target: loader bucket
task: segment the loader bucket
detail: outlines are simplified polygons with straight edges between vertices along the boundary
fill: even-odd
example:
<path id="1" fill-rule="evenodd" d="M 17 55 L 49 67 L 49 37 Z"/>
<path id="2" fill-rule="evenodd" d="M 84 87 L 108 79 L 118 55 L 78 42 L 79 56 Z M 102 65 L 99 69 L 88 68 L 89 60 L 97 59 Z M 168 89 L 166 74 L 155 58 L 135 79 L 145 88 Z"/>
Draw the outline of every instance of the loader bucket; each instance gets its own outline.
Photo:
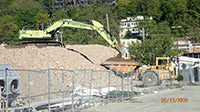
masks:
<path id="1" fill-rule="evenodd" d="M 114 58 L 111 58 L 107 60 L 103 63 L 101 65 L 108 69 L 118 71 L 125 74 L 126 73 L 137 70 L 141 65 L 141 63 L 134 61 L 130 59 L 126 60 L 128 59 L 124 59 L 119 56 L 118 56 Z"/>

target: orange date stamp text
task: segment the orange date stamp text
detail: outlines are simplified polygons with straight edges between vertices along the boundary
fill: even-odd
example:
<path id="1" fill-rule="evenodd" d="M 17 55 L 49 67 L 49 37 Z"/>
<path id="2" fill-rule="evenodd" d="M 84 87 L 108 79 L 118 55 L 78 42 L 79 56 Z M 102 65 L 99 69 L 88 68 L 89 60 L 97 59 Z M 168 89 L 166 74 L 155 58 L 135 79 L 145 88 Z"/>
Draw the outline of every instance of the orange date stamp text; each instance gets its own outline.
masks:
<path id="1" fill-rule="evenodd" d="M 187 98 L 161 98 L 161 102 L 164 103 L 186 103 L 190 100 Z"/>

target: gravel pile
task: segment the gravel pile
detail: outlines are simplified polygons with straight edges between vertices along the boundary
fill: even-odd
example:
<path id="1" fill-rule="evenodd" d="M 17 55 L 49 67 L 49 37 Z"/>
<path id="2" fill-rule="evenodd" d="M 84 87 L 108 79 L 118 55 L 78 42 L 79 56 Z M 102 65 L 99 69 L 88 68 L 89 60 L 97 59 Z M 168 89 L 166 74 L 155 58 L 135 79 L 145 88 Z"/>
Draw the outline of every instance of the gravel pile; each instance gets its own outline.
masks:
<path id="1" fill-rule="evenodd" d="M 102 73 L 94 73 L 92 80 L 90 77 L 92 73 L 89 71 L 84 73 L 77 70 L 83 69 L 92 70 L 107 70 L 103 67 L 99 65 L 109 58 L 114 57 L 119 53 L 111 48 L 100 45 L 67 45 L 66 48 L 58 47 L 53 47 L 23 46 L 8 46 L 0 45 L 0 64 L 7 64 L 11 65 L 15 69 L 22 69 L 41 70 L 50 68 L 57 69 L 62 69 L 75 70 L 78 72 L 75 79 L 75 87 L 81 86 L 84 78 L 85 83 L 86 84 L 82 86 L 89 86 L 89 83 L 92 81 L 95 86 L 99 84 L 102 86 L 108 86 L 108 72 Z M 30 96 L 35 95 L 44 94 L 48 92 L 48 71 L 42 72 L 17 71 L 21 78 L 21 91 L 20 96 L 28 96 L 28 88 L 29 82 L 31 87 Z M 58 70 L 59 71 L 53 71 L 50 72 L 51 76 L 51 91 L 60 91 L 62 83 L 62 72 Z M 64 72 L 64 76 L 65 90 L 72 87 L 72 78 L 73 72 Z M 47 96 L 37 98 L 31 100 L 34 101 L 46 100 Z M 28 80 L 28 74 L 30 74 L 30 83 Z M 60 95 L 52 95 L 54 96 L 56 97 Z M 102 84 L 99 83 L 100 79 Z M 86 74 L 86 76 L 83 75 Z"/>
<path id="2" fill-rule="evenodd" d="M 0 46 L 0 64 L 10 64 L 13 68 L 18 69 L 46 69 L 50 68 L 63 69 L 77 70 L 78 69 L 86 69 L 103 70 L 104 68 L 100 66 L 99 65 L 107 59 L 113 57 L 117 56 L 117 51 L 111 48 L 99 45 L 68 45 L 70 46 L 66 46 L 66 48 L 58 47 L 47 47 L 39 48 L 35 46 L 28 46 L 20 48 L 16 47 L 9 48 L 9 47 Z M 74 51 L 71 50 L 73 49 Z"/>

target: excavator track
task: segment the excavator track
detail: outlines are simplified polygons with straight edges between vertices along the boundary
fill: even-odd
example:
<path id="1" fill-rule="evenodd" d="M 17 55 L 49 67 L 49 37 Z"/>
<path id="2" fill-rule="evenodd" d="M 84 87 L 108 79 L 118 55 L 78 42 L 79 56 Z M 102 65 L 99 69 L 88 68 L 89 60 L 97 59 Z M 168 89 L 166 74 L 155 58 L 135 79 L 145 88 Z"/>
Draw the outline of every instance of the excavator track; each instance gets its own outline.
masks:
<path id="1" fill-rule="evenodd" d="M 22 42 L 21 45 L 34 45 L 38 46 L 36 45 L 43 46 L 56 46 L 65 47 L 64 43 L 63 43 L 56 41 L 29 41 L 31 42 L 28 41 L 26 42 Z"/>

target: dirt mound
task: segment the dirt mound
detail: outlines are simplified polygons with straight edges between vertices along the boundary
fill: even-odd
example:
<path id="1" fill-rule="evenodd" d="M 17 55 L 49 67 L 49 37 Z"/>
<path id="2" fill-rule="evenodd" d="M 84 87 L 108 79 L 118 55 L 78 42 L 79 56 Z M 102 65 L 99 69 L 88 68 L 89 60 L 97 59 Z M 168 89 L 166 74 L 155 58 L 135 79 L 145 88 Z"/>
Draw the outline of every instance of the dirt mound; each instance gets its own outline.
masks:
<path id="1" fill-rule="evenodd" d="M 35 46 L 17 47 L 13 47 L 7 48 L 9 47 L 0 46 L 0 64 L 10 64 L 13 68 L 18 69 L 46 69 L 50 68 L 65 69 L 75 70 L 80 69 L 96 69 L 94 70 L 105 69 L 99 65 L 109 58 L 114 57 L 117 55 L 117 51 L 111 48 L 100 45 L 67 45 L 66 48 L 58 47 L 44 47 L 40 48 Z"/>
<path id="2" fill-rule="evenodd" d="M 29 69 L 38 70 L 51 68 L 56 69 L 67 69 L 63 72 L 60 70 L 51 70 L 50 73 L 51 85 L 50 87 L 53 92 L 61 90 L 62 78 L 64 78 L 65 87 L 64 85 L 65 90 L 71 89 L 72 85 L 72 77 L 75 76 L 75 87 L 77 87 L 81 85 L 82 80 L 84 80 L 86 88 L 90 84 L 92 79 L 93 85 L 93 86 L 97 86 L 100 78 L 102 82 L 102 86 L 107 86 L 110 84 L 114 83 L 114 80 L 117 79 L 114 74 L 112 74 L 110 83 L 108 80 L 109 79 L 108 72 L 99 72 L 91 73 L 91 69 L 95 71 L 96 70 L 107 70 L 103 67 L 99 65 L 109 58 L 114 57 L 119 53 L 111 48 L 100 45 L 67 45 L 66 48 L 58 47 L 54 47 L 22 46 L 5 46 L 1 45 L 0 48 L 0 64 L 7 64 L 11 65 L 15 69 Z M 48 86 L 49 80 L 48 74 L 49 74 L 47 70 L 38 72 L 39 71 L 16 71 L 20 75 L 21 81 L 21 90 L 20 96 L 29 96 L 28 90 L 29 90 L 27 85 L 31 84 L 30 85 L 30 94 L 31 96 L 48 93 Z M 47 100 L 48 98 L 47 96 L 43 96 L 34 99 L 30 102 L 34 102 L 43 100 Z M 61 97 L 58 94 L 50 96 L 53 98 Z M 74 73 L 66 70 L 76 70 L 76 74 L 74 76 Z M 28 79 L 28 75 L 30 75 L 30 82 Z M 91 80 L 91 74 L 94 75 Z M 82 69 L 87 69 L 86 72 Z M 77 70 L 81 69 L 80 71 Z M 23 101 L 26 102 L 28 101 Z"/>
<path id="3" fill-rule="evenodd" d="M 80 52 L 88 57 L 94 64 L 99 65 L 108 59 L 114 57 L 116 57 L 118 53 L 115 49 L 107 47 L 100 45 L 67 45 L 66 48 L 70 48 Z"/>

